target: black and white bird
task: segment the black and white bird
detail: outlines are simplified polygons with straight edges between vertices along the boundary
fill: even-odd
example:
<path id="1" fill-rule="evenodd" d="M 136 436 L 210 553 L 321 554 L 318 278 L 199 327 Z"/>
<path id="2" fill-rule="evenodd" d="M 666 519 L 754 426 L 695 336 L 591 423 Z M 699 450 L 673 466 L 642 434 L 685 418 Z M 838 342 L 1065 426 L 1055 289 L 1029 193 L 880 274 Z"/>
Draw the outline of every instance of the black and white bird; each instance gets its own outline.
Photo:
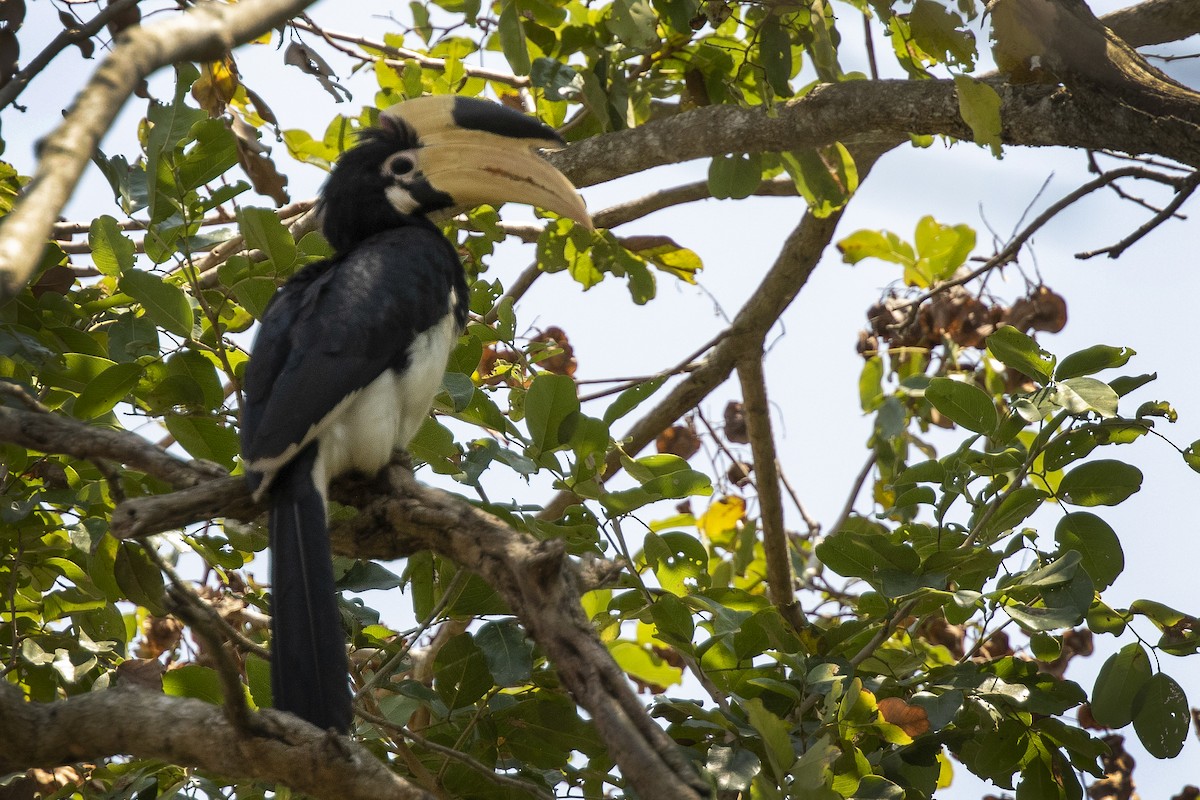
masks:
<path id="1" fill-rule="evenodd" d="M 337 603 L 326 517 L 326 495 L 330 480 L 349 471 L 374 475 L 391 460 L 394 450 L 406 447 L 427 416 L 467 316 L 468 288 L 457 251 L 427 216 L 431 212 L 509 201 L 533 204 L 592 227 L 583 202 L 569 181 L 536 152 L 565 146 L 550 127 L 505 106 L 485 100 L 444 96 L 409 100 L 381 112 L 378 127 L 364 131 L 333 169 L 319 200 L 323 231 L 336 255 L 303 268 L 278 291 L 264 313 L 245 376 L 241 427 L 242 455 L 255 497 L 269 502 L 272 602 L 272 683 L 275 707 L 298 715 L 321 728 L 347 731 L 352 717 L 345 636 Z"/>

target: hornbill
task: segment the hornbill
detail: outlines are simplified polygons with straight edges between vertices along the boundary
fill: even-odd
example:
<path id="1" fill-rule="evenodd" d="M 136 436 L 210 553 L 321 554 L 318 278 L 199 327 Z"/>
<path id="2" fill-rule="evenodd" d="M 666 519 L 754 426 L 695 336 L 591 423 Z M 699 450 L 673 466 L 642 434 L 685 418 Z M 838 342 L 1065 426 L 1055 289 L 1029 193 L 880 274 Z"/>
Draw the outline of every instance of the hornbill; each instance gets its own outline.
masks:
<path id="1" fill-rule="evenodd" d="M 326 517 L 326 494 L 331 479 L 354 470 L 372 476 L 391 460 L 394 449 L 406 447 L 427 416 L 467 316 L 468 288 L 458 252 L 426 215 L 438 211 L 513 200 L 539 206 L 592 227 L 582 201 L 568 180 L 535 152 L 540 148 L 561 148 L 565 142 L 548 126 L 505 106 L 485 100 L 444 96 L 413 99 L 381 111 L 378 126 L 364 131 L 336 164 L 317 202 L 323 231 L 336 255 L 304 267 L 276 293 L 265 310 L 245 375 L 241 428 L 242 457 L 255 498 L 268 500 L 272 583 L 272 683 L 275 707 L 298 715 L 321 728 L 347 731 L 352 717 L 345 638 L 337 603 Z"/>

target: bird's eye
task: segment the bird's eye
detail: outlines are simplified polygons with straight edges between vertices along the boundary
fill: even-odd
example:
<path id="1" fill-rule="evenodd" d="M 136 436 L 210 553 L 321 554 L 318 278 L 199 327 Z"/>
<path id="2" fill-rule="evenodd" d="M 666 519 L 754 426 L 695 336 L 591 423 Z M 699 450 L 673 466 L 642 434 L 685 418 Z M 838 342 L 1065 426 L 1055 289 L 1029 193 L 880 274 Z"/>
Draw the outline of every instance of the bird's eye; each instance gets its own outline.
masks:
<path id="1" fill-rule="evenodd" d="M 413 161 L 407 156 L 402 155 L 394 157 L 388 161 L 385 167 L 386 171 L 393 176 L 398 177 L 403 176 L 413 171 L 414 167 Z"/>

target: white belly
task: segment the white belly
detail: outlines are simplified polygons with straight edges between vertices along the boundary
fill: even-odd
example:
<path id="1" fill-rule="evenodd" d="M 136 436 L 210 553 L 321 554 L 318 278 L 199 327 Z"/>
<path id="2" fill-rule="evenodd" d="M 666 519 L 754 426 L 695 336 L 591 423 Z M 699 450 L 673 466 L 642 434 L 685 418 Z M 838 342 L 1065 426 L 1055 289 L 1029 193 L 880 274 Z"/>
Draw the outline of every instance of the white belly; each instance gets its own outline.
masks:
<path id="1" fill-rule="evenodd" d="M 403 375 L 387 372 L 342 402 L 319 432 L 320 450 L 316 466 L 317 485 L 323 487 L 329 478 L 354 470 L 373 476 L 390 461 L 394 450 L 408 445 L 427 417 L 433 400 L 440 388 L 449 355 L 458 338 L 458 328 L 452 314 L 414 339 L 411 352 L 422 355 L 414 358 Z"/>

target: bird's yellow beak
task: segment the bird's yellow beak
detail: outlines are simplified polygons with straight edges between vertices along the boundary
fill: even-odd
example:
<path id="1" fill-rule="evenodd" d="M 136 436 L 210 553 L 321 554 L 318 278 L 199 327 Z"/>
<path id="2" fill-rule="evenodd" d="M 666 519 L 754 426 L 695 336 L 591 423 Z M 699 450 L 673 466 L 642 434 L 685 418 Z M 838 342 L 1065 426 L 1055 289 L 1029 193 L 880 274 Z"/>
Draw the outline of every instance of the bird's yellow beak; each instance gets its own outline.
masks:
<path id="1" fill-rule="evenodd" d="M 487 203 L 518 202 L 539 207 L 571 219 L 589 229 L 595 229 L 583 200 L 568 179 L 537 153 L 541 149 L 562 149 L 566 144 L 553 130 L 539 121 L 498 103 L 480 99 L 443 95 L 417 98 L 394 105 L 381 112 L 381 124 L 401 124 L 416 132 L 420 145 L 415 158 L 417 167 L 433 188 L 450 196 L 458 207 L 468 208 Z"/>

